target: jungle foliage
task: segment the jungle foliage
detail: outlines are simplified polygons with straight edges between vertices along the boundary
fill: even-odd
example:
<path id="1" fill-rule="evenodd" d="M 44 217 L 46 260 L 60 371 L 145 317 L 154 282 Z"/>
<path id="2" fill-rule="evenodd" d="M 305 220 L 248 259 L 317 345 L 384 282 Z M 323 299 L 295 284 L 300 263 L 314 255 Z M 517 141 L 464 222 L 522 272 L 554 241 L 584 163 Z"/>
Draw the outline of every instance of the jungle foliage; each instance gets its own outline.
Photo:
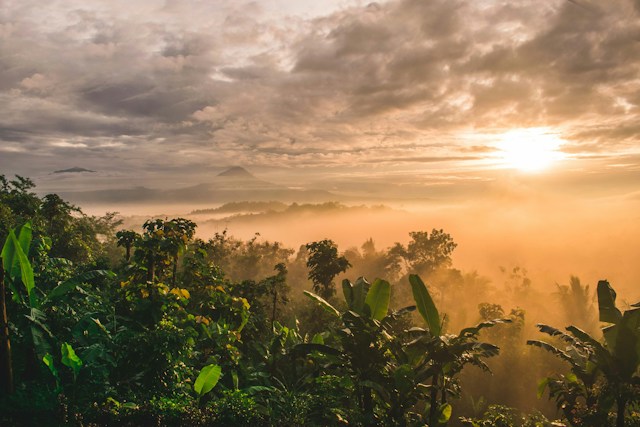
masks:
<path id="1" fill-rule="evenodd" d="M 458 425 L 485 426 L 638 425 L 640 398 L 640 307 L 636 304 L 623 311 L 616 307 L 616 293 L 605 280 L 597 285 L 599 320 L 605 324 L 602 341 L 595 336 L 588 288 L 572 277 L 569 287 L 558 286 L 561 301 L 587 331 L 571 325 L 565 332 L 542 324 L 537 327 L 553 341 L 529 340 L 525 347 L 526 311 L 517 307 L 506 313 L 500 304 L 491 303 L 488 282 L 476 273 L 464 273 L 453 268 L 451 255 L 457 244 L 442 230 L 410 233 L 410 242 L 379 251 L 372 240 L 343 252 L 329 239 L 308 243 L 296 251 L 258 237 L 243 242 L 222 231 L 206 241 L 195 237 L 196 223 L 184 218 L 152 218 L 139 230 L 122 230 L 116 213 L 92 218 L 56 195 L 36 196 L 30 179 L 0 177 L 0 295 L 0 425 L 105 426 L 119 425 L 214 426 L 433 426 Z M 523 411 L 502 405 L 509 396 L 524 392 L 535 401 L 536 388 L 516 391 L 517 379 L 537 364 L 559 370 L 539 383 L 538 396 L 548 391 L 559 412 Z M 518 295 L 529 291 L 526 272 L 514 267 L 508 279 Z M 374 280 L 344 278 L 350 271 L 370 271 Z M 472 305 L 462 302 L 461 295 L 472 292 L 477 296 Z M 541 347 L 560 359 L 545 358 L 531 346 Z"/>

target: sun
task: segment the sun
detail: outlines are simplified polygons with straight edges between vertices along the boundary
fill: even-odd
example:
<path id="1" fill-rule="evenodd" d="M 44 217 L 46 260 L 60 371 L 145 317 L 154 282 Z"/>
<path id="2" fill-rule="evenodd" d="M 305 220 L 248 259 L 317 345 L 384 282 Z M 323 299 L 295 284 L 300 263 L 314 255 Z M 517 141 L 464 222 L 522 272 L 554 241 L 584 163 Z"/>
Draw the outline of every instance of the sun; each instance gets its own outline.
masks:
<path id="1" fill-rule="evenodd" d="M 527 128 L 525 129 L 516 129 L 503 133 L 499 138 L 495 146 L 499 150 L 497 154 L 502 165 L 507 168 L 512 168 L 527 172 L 536 172 L 544 170 L 550 167 L 555 162 L 565 157 L 559 150 L 564 141 L 558 137 L 558 135 L 547 128 Z"/>

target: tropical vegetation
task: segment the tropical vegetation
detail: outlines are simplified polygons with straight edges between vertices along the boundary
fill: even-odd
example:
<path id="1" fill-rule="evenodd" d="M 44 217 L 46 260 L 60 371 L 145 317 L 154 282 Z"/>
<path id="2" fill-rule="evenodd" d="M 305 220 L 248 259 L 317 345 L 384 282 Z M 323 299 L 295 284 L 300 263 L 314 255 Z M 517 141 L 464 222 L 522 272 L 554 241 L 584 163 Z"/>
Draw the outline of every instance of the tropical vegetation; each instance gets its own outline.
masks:
<path id="1" fill-rule="evenodd" d="M 409 242 L 378 251 L 373 241 L 341 252 L 331 239 L 309 242 L 296 251 L 262 239 L 239 240 L 223 231 L 206 240 L 196 237 L 197 224 L 185 218 L 151 218 L 136 230 L 124 229 L 117 214 L 92 217 L 56 195 L 37 196 L 29 178 L 0 176 L 0 321 L 0 425 L 105 426 L 119 425 L 206 426 L 455 426 L 640 426 L 640 304 L 631 305 L 622 310 L 616 305 L 616 293 L 607 281 L 597 283 L 598 319 L 590 304 L 590 289 L 573 276 L 569 286 L 558 286 L 559 305 L 580 324 L 562 330 L 541 324 L 536 327 L 551 340 L 525 339 L 530 330 L 527 311 L 517 306 L 508 311 L 490 298 L 496 295 L 482 275 L 455 270 L 451 256 L 457 245 L 449 234 L 441 230 L 411 232 Z M 525 270 L 515 266 L 505 279 L 514 299 L 533 294 Z M 533 405 L 523 405 L 514 399 L 525 396 Z M 474 300 L 462 297 L 473 292 Z M 599 336 L 598 320 L 604 325 Z"/>

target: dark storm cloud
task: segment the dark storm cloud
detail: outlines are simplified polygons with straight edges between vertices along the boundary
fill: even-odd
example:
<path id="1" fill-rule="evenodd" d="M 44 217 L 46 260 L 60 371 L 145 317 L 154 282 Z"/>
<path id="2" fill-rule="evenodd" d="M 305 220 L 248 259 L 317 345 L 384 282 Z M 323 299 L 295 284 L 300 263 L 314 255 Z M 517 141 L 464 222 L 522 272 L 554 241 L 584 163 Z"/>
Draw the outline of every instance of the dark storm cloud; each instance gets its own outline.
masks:
<path id="1" fill-rule="evenodd" d="M 159 2 L 148 0 L 130 4 L 95 1 L 82 2 L 12 2 L 0 12 L 0 95 L 4 110 L 0 123 L 0 151 L 21 150 L 44 156 L 92 156 L 99 152 L 132 166 L 159 167 L 163 164 L 184 167 L 208 162 L 287 166 L 376 162 L 381 159 L 447 159 L 451 162 L 473 162 L 477 157 L 458 156 L 459 152 L 486 153 L 485 147 L 455 136 L 469 131 L 493 133 L 515 127 L 557 127 L 572 144 L 565 152 L 585 153 L 628 148 L 638 141 L 638 116 L 640 85 L 640 8 L 637 0 L 614 0 L 609 2 L 533 1 L 398 0 L 342 9 L 308 20 L 284 13 L 275 17 L 266 13 L 268 3 Z"/>

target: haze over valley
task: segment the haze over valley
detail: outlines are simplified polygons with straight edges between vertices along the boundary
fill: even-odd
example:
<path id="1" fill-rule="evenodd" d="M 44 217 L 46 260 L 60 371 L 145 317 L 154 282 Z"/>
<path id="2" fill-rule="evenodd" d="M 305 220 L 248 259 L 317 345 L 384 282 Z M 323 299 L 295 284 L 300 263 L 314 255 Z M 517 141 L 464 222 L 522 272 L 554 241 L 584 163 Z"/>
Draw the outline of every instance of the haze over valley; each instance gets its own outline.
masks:
<path id="1" fill-rule="evenodd" d="M 0 408 L 0 425 L 64 420 L 64 425 L 271 426 L 441 426 L 637 426 L 640 412 L 640 56 L 640 0 L 260 0 L 51 0 L 4 0 L 0 5 L 0 232 L 3 245 L 0 267 Z"/>
<path id="2" fill-rule="evenodd" d="M 417 183 L 396 184 L 380 183 L 380 189 L 373 183 L 357 192 L 353 187 L 333 186 L 332 190 L 293 188 L 261 180 L 244 167 L 234 166 L 213 174 L 206 182 L 182 188 L 148 188 L 144 187 L 58 192 L 66 199 L 81 206 L 85 212 L 96 215 L 115 210 L 123 215 L 127 227 L 137 229 L 150 217 L 186 217 L 198 223 L 197 235 L 205 240 L 225 230 L 235 237 L 249 239 L 259 232 L 261 240 L 279 241 L 292 248 L 323 238 L 331 238 L 343 249 L 359 246 L 371 237 L 380 249 L 390 247 L 396 242 L 406 243 L 410 231 L 442 228 L 453 235 L 459 245 L 454 254 L 455 265 L 467 271 L 477 270 L 499 286 L 505 279 L 499 268 L 523 267 L 527 269 L 536 286 L 549 290 L 573 274 L 591 283 L 605 277 L 617 283 L 620 289 L 635 291 L 640 275 L 635 260 L 640 252 L 640 197 L 631 191 L 633 184 L 619 186 L 620 194 L 610 194 L 596 185 L 597 177 L 562 185 L 555 179 L 509 171 L 489 181 L 478 183 L 466 189 L 452 185 L 457 194 Z M 82 180 L 91 172 L 67 172 L 69 181 Z M 569 185 L 583 190 L 571 195 L 563 194 Z"/>

